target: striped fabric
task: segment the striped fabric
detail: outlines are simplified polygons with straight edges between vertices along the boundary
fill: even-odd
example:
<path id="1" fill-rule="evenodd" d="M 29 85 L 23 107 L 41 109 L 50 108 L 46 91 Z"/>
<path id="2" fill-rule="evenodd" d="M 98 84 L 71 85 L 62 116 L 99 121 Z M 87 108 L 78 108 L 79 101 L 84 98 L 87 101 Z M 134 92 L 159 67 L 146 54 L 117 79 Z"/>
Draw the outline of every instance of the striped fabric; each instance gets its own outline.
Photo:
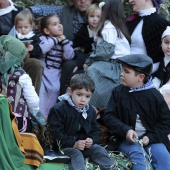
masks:
<path id="1" fill-rule="evenodd" d="M 115 59 L 110 61 L 99 61 L 95 62 L 90 66 L 88 67 L 87 74 L 94 80 L 95 84 L 95 92 L 94 92 L 90 101 L 90 105 L 91 104 L 97 108 L 100 109 L 105 108 L 111 95 L 111 93 L 114 88 L 115 87 L 120 84 L 120 78 L 121 68 L 120 64 L 116 63 Z"/>

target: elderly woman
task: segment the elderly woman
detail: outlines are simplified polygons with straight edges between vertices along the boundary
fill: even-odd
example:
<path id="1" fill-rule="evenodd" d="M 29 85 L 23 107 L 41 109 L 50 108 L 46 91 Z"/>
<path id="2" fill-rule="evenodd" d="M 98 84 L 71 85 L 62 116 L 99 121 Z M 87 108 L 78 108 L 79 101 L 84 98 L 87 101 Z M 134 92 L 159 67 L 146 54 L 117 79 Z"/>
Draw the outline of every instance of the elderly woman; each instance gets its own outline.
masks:
<path id="1" fill-rule="evenodd" d="M 166 28 L 170 24 L 164 17 L 157 13 L 159 5 L 162 3 L 162 0 L 128 0 L 131 5 L 135 13 L 132 17 L 127 20 L 127 24 L 129 31 L 131 35 L 131 54 L 146 54 L 152 58 L 153 62 L 153 68 L 152 73 L 154 73 L 158 68 L 160 60 L 164 57 L 164 55 L 161 48 L 161 36 L 163 32 Z"/>

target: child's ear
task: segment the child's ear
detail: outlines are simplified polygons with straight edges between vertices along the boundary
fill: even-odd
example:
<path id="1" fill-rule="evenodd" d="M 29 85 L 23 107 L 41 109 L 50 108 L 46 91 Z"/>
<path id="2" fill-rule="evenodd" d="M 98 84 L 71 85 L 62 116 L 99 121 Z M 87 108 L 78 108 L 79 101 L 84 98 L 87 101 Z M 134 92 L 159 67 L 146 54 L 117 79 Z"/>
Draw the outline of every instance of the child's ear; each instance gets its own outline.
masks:
<path id="1" fill-rule="evenodd" d="M 72 91 L 70 87 L 67 88 L 67 89 L 70 96 L 72 95 Z"/>
<path id="2" fill-rule="evenodd" d="M 145 74 L 139 74 L 139 77 L 141 81 L 143 81 L 145 77 Z"/>
<path id="3" fill-rule="evenodd" d="M 44 28 L 43 31 L 46 35 L 49 35 L 50 33 L 50 31 L 46 28 Z"/>

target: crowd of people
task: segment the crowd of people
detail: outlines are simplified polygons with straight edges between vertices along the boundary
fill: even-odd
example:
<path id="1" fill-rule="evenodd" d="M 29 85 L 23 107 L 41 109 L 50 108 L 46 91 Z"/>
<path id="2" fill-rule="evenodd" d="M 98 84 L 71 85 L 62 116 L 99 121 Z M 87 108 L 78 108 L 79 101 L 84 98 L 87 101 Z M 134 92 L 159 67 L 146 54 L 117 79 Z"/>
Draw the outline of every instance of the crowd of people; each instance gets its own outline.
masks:
<path id="1" fill-rule="evenodd" d="M 123 3 L 119 0 L 105 0 L 99 3 L 92 0 L 71 0 L 71 5 L 56 6 L 54 5 L 38 5 L 30 6 L 25 9 L 16 7 L 11 0 L 0 0 L 0 93 L 6 95 L 18 120 L 18 128 L 20 132 L 33 132 L 36 123 L 31 120 L 37 121 L 43 130 L 47 130 L 46 125 L 50 127 L 53 140 L 53 147 L 54 151 L 58 152 L 58 142 L 61 143 L 61 147 L 66 155 L 71 157 L 70 169 L 74 170 L 85 169 L 84 158 L 88 157 L 94 162 L 103 170 L 109 170 L 114 167 L 114 161 L 109 156 L 106 149 L 100 145 L 100 129 L 97 123 L 96 114 L 101 108 L 106 110 L 100 117 L 109 131 L 107 143 L 109 152 L 117 150 L 126 154 L 133 163 L 132 165 L 134 170 L 144 170 L 150 163 L 149 155 L 151 158 L 151 163 L 155 170 L 170 169 L 170 148 L 169 143 L 170 137 L 170 73 L 169 69 L 170 65 L 170 22 L 158 13 L 159 5 L 163 2 L 160 0 L 128 0 L 134 13 L 130 18 L 126 19 L 124 14 Z M 34 16 L 39 16 L 42 18 L 39 24 L 41 32 L 37 34 L 34 30 Z M 151 156 L 148 152 L 148 148 L 151 148 Z"/>

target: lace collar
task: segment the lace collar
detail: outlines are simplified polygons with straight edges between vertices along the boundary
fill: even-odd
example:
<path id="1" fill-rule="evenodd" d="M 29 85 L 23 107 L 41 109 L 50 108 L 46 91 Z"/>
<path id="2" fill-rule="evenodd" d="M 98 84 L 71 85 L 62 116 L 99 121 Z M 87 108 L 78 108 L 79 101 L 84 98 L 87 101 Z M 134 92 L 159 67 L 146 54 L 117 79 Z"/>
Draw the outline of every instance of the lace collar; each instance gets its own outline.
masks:
<path id="1" fill-rule="evenodd" d="M 33 32 L 34 31 L 30 31 L 28 34 L 24 35 L 20 34 L 22 33 L 18 33 L 16 30 L 16 34 L 19 40 L 20 39 L 25 39 L 25 38 L 29 39 L 35 35 Z"/>
<path id="2" fill-rule="evenodd" d="M 148 9 L 142 10 L 139 12 L 139 16 L 142 17 L 146 16 L 151 15 L 151 14 L 156 12 L 156 8 L 152 7 L 154 8 L 150 8 Z"/>

